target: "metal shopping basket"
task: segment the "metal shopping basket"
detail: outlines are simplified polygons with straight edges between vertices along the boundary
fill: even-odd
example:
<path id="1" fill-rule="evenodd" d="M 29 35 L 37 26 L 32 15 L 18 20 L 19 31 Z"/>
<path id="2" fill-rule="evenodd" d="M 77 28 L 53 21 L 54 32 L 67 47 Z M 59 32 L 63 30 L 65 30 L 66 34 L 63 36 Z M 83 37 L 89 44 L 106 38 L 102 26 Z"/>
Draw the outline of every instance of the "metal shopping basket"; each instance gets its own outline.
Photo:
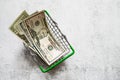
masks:
<path id="1" fill-rule="evenodd" d="M 58 27 L 57 23 L 54 21 L 46 10 L 44 10 L 45 15 L 46 19 L 47 24 L 48 22 L 48 27 L 53 36 L 61 43 L 64 47 L 65 48 L 71 51 L 68 52 L 70 53 L 67 53 L 58 60 L 52 64 L 51 65 L 47 65 L 40 57 L 37 57 L 39 56 L 33 53 L 35 52 L 30 49 L 25 45 L 26 47 L 30 52 L 33 57 L 33 58 L 37 64 L 38 64 L 40 69 L 43 73 L 47 72 L 55 67 L 64 61 L 75 53 L 75 51 L 68 41 L 66 37 L 61 31 Z"/>

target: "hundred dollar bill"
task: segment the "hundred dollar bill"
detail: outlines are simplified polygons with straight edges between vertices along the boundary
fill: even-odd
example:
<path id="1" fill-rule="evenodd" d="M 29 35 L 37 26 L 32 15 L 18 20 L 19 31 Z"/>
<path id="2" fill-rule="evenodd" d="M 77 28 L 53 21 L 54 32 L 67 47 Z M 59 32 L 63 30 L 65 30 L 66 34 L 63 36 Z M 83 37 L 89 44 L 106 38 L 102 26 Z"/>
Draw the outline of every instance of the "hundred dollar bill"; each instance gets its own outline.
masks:
<path id="1" fill-rule="evenodd" d="M 34 47 L 31 46 L 23 31 L 21 28 L 21 26 L 19 24 L 21 21 L 29 16 L 27 12 L 25 11 L 23 11 L 19 16 L 13 23 L 10 28 L 10 30 L 14 33 L 21 39 L 22 39 L 22 40 L 24 43 L 25 44 L 29 47 L 31 48 L 29 49 L 33 49 L 31 50 L 35 51 Z"/>
<path id="2" fill-rule="evenodd" d="M 31 37 L 31 39 L 33 43 L 35 46 L 36 50 L 40 53 L 42 57 L 48 65 L 51 65 L 53 63 L 62 56 L 65 51 L 66 50 L 62 48 L 55 40 L 51 35 L 49 32 L 49 31 L 46 25 L 44 19 L 45 21 L 45 16 L 44 12 L 40 12 L 37 14 L 29 17 L 24 20 L 24 24 L 26 25 L 27 29 L 28 30 Z"/>

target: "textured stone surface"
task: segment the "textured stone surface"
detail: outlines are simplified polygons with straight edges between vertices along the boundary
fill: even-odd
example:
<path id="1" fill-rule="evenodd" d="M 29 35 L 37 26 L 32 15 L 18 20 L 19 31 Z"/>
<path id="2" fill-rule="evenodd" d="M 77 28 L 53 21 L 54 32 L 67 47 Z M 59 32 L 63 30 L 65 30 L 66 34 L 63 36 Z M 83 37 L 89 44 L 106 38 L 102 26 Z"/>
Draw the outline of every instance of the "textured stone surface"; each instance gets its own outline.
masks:
<path id="1" fill-rule="evenodd" d="M 0 0 L 0 80 L 120 80 L 120 0 Z M 72 44 L 76 51 L 75 55 L 70 58 L 60 65 L 51 71 L 47 73 L 42 73 L 39 69 L 37 65 L 32 60 L 26 52 L 21 40 L 18 38 L 8 29 L 11 24 L 15 19 L 23 10 L 27 10 L 30 14 L 38 10 L 43 10 L 41 9 L 46 9 L 50 13 L 54 20 L 58 23 L 60 28 L 65 35 L 67 35 L 67 37 L 71 44 Z"/>

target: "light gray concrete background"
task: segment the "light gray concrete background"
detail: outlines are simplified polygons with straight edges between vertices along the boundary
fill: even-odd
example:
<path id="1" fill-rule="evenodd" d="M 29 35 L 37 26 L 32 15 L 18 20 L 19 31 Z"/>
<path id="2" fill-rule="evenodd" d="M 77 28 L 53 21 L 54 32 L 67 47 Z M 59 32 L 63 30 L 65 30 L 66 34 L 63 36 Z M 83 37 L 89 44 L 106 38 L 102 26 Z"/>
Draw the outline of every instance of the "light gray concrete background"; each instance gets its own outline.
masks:
<path id="1" fill-rule="evenodd" d="M 0 80 L 120 80 L 120 0 L 0 0 Z M 66 60 L 66 61 L 48 73 L 42 73 L 32 59 L 30 59 L 26 53 L 26 52 L 21 40 L 8 29 L 9 27 L 16 18 L 23 10 L 28 10 L 26 11 L 30 14 L 38 10 L 42 10 L 45 9 L 50 13 L 54 20 L 58 23 L 61 30 L 67 37 L 69 41 L 75 49 L 76 52 L 75 55 Z"/>

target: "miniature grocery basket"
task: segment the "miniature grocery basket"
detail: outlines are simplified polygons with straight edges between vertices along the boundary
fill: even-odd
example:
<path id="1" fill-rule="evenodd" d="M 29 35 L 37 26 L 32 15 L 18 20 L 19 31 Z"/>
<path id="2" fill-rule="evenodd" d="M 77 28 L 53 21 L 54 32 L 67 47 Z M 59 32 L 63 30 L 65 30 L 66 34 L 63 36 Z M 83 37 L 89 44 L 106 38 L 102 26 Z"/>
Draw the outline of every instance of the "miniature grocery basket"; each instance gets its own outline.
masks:
<path id="1" fill-rule="evenodd" d="M 69 43 L 66 37 L 60 30 L 58 27 L 56 22 L 54 21 L 46 10 L 44 10 L 45 15 L 46 19 L 47 22 L 50 30 L 53 35 L 54 33 L 54 35 L 57 39 L 58 40 L 61 42 L 64 47 L 69 49 L 70 50 L 69 53 L 68 53 L 63 56 L 58 60 L 52 64 L 51 65 L 47 65 L 37 54 L 33 54 L 36 53 L 30 49 L 24 44 L 25 46 L 30 52 L 34 60 L 39 66 L 40 70 L 44 73 L 47 72 L 55 67 L 64 61 L 75 53 L 74 49 L 73 48 Z"/>

